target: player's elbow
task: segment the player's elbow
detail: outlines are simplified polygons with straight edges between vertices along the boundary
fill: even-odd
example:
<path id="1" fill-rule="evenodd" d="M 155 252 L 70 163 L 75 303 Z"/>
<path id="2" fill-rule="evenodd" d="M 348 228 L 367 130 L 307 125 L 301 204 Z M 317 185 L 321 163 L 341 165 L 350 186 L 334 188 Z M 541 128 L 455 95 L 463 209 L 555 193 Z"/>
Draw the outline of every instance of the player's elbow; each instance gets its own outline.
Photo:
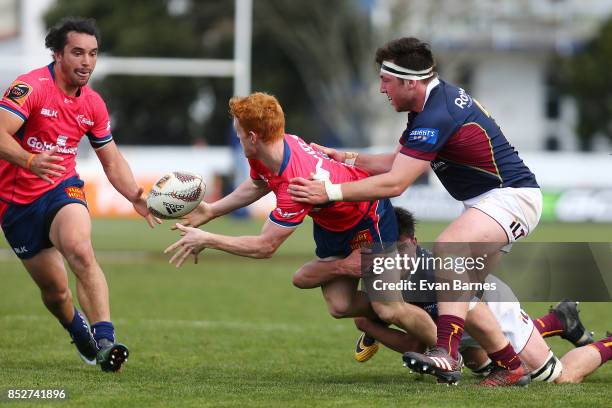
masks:
<path id="1" fill-rule="evenodd" d="M 385 194 L 389 197 L 397 197 L 401 195 L 403 193 L 404 189 L 402 185 L 395 183 L 388 188 L 388 194 Z"/>
<path id="2" fill-rule="evenodd" d="M 272 244 L 274 243 L 263 243 L 258 249 L 256 256 L 256 258 L 261 259 L 268 259 L 272 257 L 276 251 L 278 247 L 279 246 Z"/>

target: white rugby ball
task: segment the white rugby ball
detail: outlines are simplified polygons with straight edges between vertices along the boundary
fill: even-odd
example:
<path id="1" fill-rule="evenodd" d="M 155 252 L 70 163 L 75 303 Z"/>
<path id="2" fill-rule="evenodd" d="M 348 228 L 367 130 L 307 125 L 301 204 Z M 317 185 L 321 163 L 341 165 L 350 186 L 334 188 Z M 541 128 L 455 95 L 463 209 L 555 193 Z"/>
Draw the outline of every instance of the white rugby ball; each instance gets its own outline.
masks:
<path id="1" fill-rule="evenodd" d="M 192 172 L 182 171 L 175 171 L 164 175 L 153 185 L 147 198 L 147 206 L 151 214 L 159 218 L 168 219 L 173 219 L 182 217 L 186 215 L 196 208 L 203 198 L 206 190 L 206 185 L 201 176 Z"/>

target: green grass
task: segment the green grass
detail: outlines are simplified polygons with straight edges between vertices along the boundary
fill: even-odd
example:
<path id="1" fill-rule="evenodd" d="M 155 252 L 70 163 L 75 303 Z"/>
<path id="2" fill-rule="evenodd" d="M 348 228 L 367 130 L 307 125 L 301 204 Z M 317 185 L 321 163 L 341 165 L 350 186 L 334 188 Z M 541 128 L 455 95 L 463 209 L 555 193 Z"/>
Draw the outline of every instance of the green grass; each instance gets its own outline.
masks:
<path id="1" fill-rule="evenodd" d="M 119 338 L 130 346 L 131 356 L 122 373 L 108 374 L 80 362 L 66 333 L 42 305 L 37 288 L 14 257 L 0 257 L 0 389 L 4 394 L 8 388 L 65 388 L 68 393 L 67 401 L 47 404 L 53 406 L 136 407 L 267 406 L 535 406 L 609 406 L 612 395 L 612 365 L 606 365 L 580 385 L 556 386 L 538 383 L 524 389 L 485 390 L 477 387 L 468 373 L 458 387 L 436 386 L 431 378 L 411 375 L 401 365 L 397 354 L 384 349 L 370 362 L 362 365 L 353 361 L 352 350 L 357 334 L 350 320 L 335 320 L 329 317 L 319 291 L 294 289 L 291 284 L 291 274 L 313 254 L 309 225 L 299 229 L 274 259 L 259 261 L 230 256 L 213 251 L 202 255 L 200 265 L 188 265 L 178 270 L 168 265 L 167 260 L 160 252 L 178 236 L 164 227 L 150 232 L 141 222 L 99 220 L 94 223 L 94 244 L 110 284 L 112 310 Z M 611 241 L 610 225 L 570 224 L 543 224 L 531 239 L 535 241 Z M 581 305 L 584 322 L 599 335 L 612 328 L 609 315 L 610 304 L 586 303 Z M 210 229 L 231 234 L 257 233 L 260 222 L 219 221 L 211 224 Z M 432 241 L 446 224 L 423 224 L 419 226 L 420 241 Z M 534 317 L 546 311 L 549 304 L 535 303 L 524 306 Z M 555 339 L 549 343 L 559 356 L 570 348 L 563 340 Z M 21 407 L 42 405 L 33 401 L 14 403 Z"/>

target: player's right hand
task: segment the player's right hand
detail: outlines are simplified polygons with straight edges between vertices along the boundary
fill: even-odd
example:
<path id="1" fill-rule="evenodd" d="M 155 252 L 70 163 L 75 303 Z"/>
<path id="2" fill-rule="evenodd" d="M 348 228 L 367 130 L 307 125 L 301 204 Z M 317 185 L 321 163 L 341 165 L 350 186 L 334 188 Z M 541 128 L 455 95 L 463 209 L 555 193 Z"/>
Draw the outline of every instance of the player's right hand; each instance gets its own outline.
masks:
<path id="1" fill-rule="evenodd" d="M 345 161 L 346 157 L 346 153 L 335 149 L 319 145 L 315 143 L 310 143 L 310 146 L 314 149 L 318 150 L 330 157 L 332 159 L 343 163 Z"/>
<path id="2" fill-rule="evenodd" d="M 211 205 L 203 201 L 194 209 L 194 210 L 182 218 L 180 224 L 184 226 L 192 227 L 196 228 L 207 223 L 215 218 L 212 209 Z M 171 227 L 171 230 L 177 230 L 176 224 Z"/>
<path id="3" fill-rule="evenodd" d="M 54 184 L 56 182 L 50 177 L 60 177 L 66 168 L 56 163 L 65 160 L 62 156 L 55 155 L 58 149 L 58 146 L 54 146 L 53 148 L 44 152 L 35 155 L 31 161 L 29 168 L 30 171 L 50 184 Z"/>

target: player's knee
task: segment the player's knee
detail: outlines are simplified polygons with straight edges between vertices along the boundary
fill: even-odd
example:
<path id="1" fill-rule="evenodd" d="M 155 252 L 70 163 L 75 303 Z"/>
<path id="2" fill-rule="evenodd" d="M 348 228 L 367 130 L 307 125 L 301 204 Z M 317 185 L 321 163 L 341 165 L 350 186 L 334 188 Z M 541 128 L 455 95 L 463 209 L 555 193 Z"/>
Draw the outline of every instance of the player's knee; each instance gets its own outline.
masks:
<path id="1" fill-rule="evenodd" d="M 72 295 L 70 289 L 66 286 L 48 286 L 41 289 L 41 293 L 44 303 L 49 306 L 59 306 L 64 304 L 72 299 Z"/>
<path id="2" fill-rule="evenodd" d="M 96 262 L 92 246 L 90 240 L 72 243 L 64 246 L 64 254 L 70 265 L 76 271 L 89 269 Z"/>
<path id="3" fill-rule="evenodd" d="M 350 301 L 342 300 L 334 300 L 328 304 L 328 310 L 331 316 L 337 319 L 349 317 L 351 309 L 351 305 Z"/>

